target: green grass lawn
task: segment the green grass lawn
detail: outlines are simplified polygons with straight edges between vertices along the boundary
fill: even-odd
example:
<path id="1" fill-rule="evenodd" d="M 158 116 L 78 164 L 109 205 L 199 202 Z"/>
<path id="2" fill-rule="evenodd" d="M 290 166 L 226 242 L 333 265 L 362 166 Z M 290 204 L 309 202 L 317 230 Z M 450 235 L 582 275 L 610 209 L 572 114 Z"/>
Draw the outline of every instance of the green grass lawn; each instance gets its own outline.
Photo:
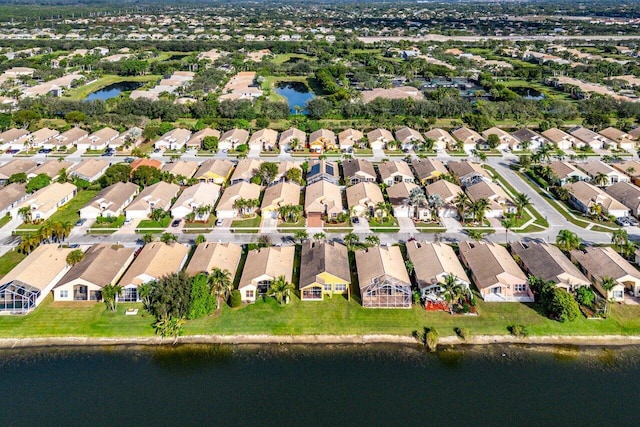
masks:
<path id="1" fill-rule="evenodd" d="M 140 222 L 137 228 L 140 229 L 166 228 L 168 227 L 170 222 L 171 222 L 171 217 L 167 215 L 159 220 L 159 221 L 152 220 L 150 219 L 144 220 Z"/>
<path id="2" fill-rule="evenodd" d="M 16 266 L 20 262 L 27 256 L 19 251 L 11 250 L 0 257 L 0 277 L 4 276 Z"/>
<path id="3" fill-rule="evenodd" d="M 288 61 L 293 58 L 301 59 L 309 61 L 316 61 L 317 59 L 316 57 L 312 57 L 308 55 L 304 54 L 290 53 L 281 53 L 283 54 L 278 54 L 273 57 L 274 58 L 269 61 L 277 65 L 280 65 Z"/>
<path id="4" fill-rule="evenodd" d="M 239 232 L 244 232 L 255 233 L 260 226 L 261 220 L 262 218 L 258 215 L 254 216 L 256 217 L 245 219 L 240 219 L 232 221 L 231 228 L 235 229 L 236 228 L 250 228 L 246 230 L 236 230 Z"/>
<path id="5" fill-rule="evenodd" d="M 397 219 L 391 216 L 387 216 L 381 220 L 377 218 L 373 218 L 369 220 L 369 224 L 371 231 L 376 232 L 398 232 L 399 228 Z"/>
<path id="6" fill-rule="evenodd" d="M 396 309 L 365 309 L 356 300 L 347 301 L 343 296 L 335 296 L 322 302 L 302 302 L 295 296 L 287 306 L 279 306 L 273 298 L 259 299 L 257 303 L 234 309 L 225 306 L 218 312 L 202 319 L 187 321 L 184 328 L 185 335 L 208 334 L 263 334 L 286 335 L 311 334 L 374 334 L 378 333 L 407 335 L 426 326 L 437 328 L 441 336 L 453 335 L 455 327 L 466 328 L 474 335 L 508 335 L 507 326 L 514 324 L 524 324 L 531 335 L 597 335 L 612 334 L 631 335 L 640 333 L 640 306 L 613 305 L 610 318 L 603 320 L 588 320 L 583 318 L 564 324 L 547 319 L 538 312 L 539 306 L 535 304 L 507 303 L 486 303 L 479 300 L 477 306 L 479 316 L 453 316 L 444 312 L 427 312 L 418 306 L 408 310 Z M 151 336 L 153 319 L 142 309 L 140 304 L 119 304 L 117 313 L 110 313 L 102 303 L 54 303 L 50 296 L 32 313 L 25 316 L 0 316 L 0 337 L 65 336 L 111 337 L 118 336 Z M 125 316 L 124 312 L 129 307 L 140 308 L 138 316 Z"/>
<path id="7" fill-rule="evenodd" d="M 306 218 L 301 216 L 299 220 L 295 223 L 279 222 L 278 226 L 278 230 L 286 232 L 290 230 L 286 229 L 297 228 L 305 228 L 306 224 Z"/>
<path id="8" fill-rule="evenodd" d="M 1 218 L 0 219 L 0 228 L 7 224 L 7 223 L 11 221 L 12 217 L 8 214 Z"/>
<path id="9" fill-rule="evenodd" d="M 216 219 L 215 215 L 211 214 L 206 222 L 185 222 L 183 228 L 188 230 L 195 229 L 195 230 L 202 229 L 211 228 L 215 227 L 215 223 Z"/>

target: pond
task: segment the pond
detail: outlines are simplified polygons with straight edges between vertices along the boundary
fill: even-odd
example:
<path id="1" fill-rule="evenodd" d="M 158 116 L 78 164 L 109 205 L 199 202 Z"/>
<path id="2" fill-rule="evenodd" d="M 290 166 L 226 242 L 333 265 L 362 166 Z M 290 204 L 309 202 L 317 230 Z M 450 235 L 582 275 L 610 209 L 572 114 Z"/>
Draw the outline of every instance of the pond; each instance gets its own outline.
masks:
<path id="1" fill-rule="evenodd" d="M 276 83 L 275 92 L 284 97 L 286 100 L 290 109 L 290 114 L 296 114 L 297 112 L 295 107 L 305 108 L 307 102 L 315 97 L 315 95 L 303 82 L 282 82 Z M 306 110 L 301 113 L 306 114 Z"/>
<path id="2" fill-rule="evenodd" d="M 85 101 L 103 100 L 104 101 L 108 99 L 113 98 L 119 95 L 120 93 L 137 89 L 144 85 L 144 82 L 126 81 L 122 81 L 104 87 L 88 95 L 85 99 Z"/>
<path id="3" fill-rule="evenodd" d="M 510 87 L 509 89 L 511 90 L 525 99 L 532 100 L 540 100 L 546 98 L 545 94 L 535 89 L 527 87 Z"/>
<path id="4" fill-rule="evenodd" d="M 599 425 L 637 426 L 638 418 L 633 406 L 640 379 L 640 350 L 633 348 L 530 347 L 504 346 L 445 349 L 430 355 L 416 345 L 318 346 L 261 346 L 169 345 L 141 347 L 70 348 L 48 347 L 33 349 L 0 350 L 0 386 L 5 397 L 0 412 L 4 426 L 55 425 L 65 426 L 132 425 L 172 426 L 185 425 L 331 426 L 336 425 L 390 426 L 473 425 L 491 426 L 530 425 L 542 426 Z"/>

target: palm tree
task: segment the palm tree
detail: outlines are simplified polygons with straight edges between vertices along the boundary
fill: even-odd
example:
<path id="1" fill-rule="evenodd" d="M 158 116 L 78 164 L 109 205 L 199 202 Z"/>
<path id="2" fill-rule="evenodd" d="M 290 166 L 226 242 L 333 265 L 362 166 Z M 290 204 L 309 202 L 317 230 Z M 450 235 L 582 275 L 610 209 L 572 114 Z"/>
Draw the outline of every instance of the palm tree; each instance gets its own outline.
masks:
<path id="1" fill-rule="evenodd" d="M 151 233 L 145 233 L 142 237 L 143 242 L 146 244 L 153 242 L 155 240 L 155 236 Z"/>
<path id="2" fill-rule="evenodd" d="M 405 262 L 405 266 L 408 273 L 411 276 L 414 272 L 415 267 L 412 261 L 410 260 L 406 260 Z"/>
<path id="3" fill-rule="evenodd" d="M 308 234 L 306 230 L 296 230 L 293 235 L 294 241 L 298 241 L 298 244 L 302 244 L 304 241 L 308 239 Z"/>
<path id="4" fill-rule="evenodd" d="M 102 288 L 101 295 L 102 293 L 102 298 L 106 306 L 113 312 L 115 312 L 117 307 L 117 302 L 118 296 L 122 291 L 122 286 L 116 285 L 107 285 Z"/>
<path id="5" fill-rule="evenodd" d="M 465 219 L 465 215 L 470 203 L 470 200 L 467 194 L 461 191 L 454 199 L 454 204 L 459 214 L 461 220 L 464 221 Z"/>
<path id="6" fill-rule="evenodd" d="M 419 209 L 427 204 L 427 199 L 423 191 L 420 187 L 416 187 L 410 191 L 409 198 L 409 202 L 412 207 L 412 213 L 414 217 L 416 212 L 415 208 Z"/>
<path id="7" fill-rule="evenodd" d="M 555 195 L 558 200 L 563 201 L 565 202 L 569 200 L 571 196 L 571 193 L 567 188 L 558 186 L 553 189 Z"/>
<path id="8" fill-rule="evenodd" d="M 22 237 L 20 243 L 17 248 L 19 252 L 26 254 L 30 253 L 40 244 L 40 240 L 37 235 L 32 233 Z"/>
<path id="9" fill-rule="evenodd" d="M 522 193 L 516 193 L 514 199 L 514 204 L 516 205 L 518 218 L 522 218 L 523 210 L 528 207 L 531 203 L 530 197 L 526 194 Z"/>
<path id="10" fill-rule="evenodd" d="M 313 239 L 317 241 L 326 241 L 326 234 L 323 232 L 318 232 L 313 235 Z"/>
<path id="11" fill-rule="evenodd" d="M 268 291 L 267 292 L 267 296 L 274 296 L 280 305 L 288 304 L 291 291 L 295 289 L 292 284 L 287 282 L 284 276 L 280 276 L 272 282 Z"/>
<path id="12" fill-rule="evenodd" d="M 581 244 L 581 240 L 579 236 L 569 230 L 563 229 L 558 232 L 556 239 L 556 243 L 563 251 L 568 252 L 571 250 L 579 248 Z"/>
<path id="13" fill-rule="evenodd" d="M 625 258 L 629 259 L 633 259 L 637 249 L 636 245 L 632 242 L 629 241 L 620 247 L 620 252 Z"/>
<path id="14" fill-rule="evenodd" d="M 344 236 L 344 243 L 348 250 L 349 251 L 353 251 L 360 243 L 360 239 L 358 235 L 352 232 L 350 232 Z"/>
<path id="15" fill-rule="evenodd" d="M 379 213 L 379 218 L 383 218 L 389 215 L 389 211 L 390 212 L 392 208 L 390 203 L 386 202 L 379 202 L 375 205 L 375 209 L 374 209 L 376 213 Z"/>
<path id="16" fill-rule="evenodd" d="M 609 181 L 609 179 L 607 175 L 601 172 L 599 172 L 594 176 L 592 180 L 595 185 L 600 186 L 605 186 Z"/>
<path id="17" fill-rule="evenodd" d="M 513 228 L 515 224 L 513 220 L 509 218 L 504 218 L 501 222 L 505 230 L 505 241 L 508 245 L 508 234 L 509 230 Z"/>
<path id="18" fill-rule="evenodd" d="M 469 210 L 472 214 L 473 218 L 476 223 L 482 223 L 485 217 L 486 211 L 489 207 L 489 201 L 485 198 L 481 198 L 472 202 L 471 202 L 469 206 Z"/>
<path id="19" fill-rule="evenodd" d="M 611 277 L 605 276 L 601 278 L 601 285 L 607 294 L 607 298 L 609 293 L 612 289 L 613 289 L 616 284 L 616 280 Z"/>
<path id="20" fill-rule="evenodd" d="M 208 282 L 211 288 L 211 294 L 216 297 L 216 309 L 220 309 L 220 298 L 222 295 L 226 301 L 229 297 L 233 286 L 231 279 L 231 273 L 225 269 L 223 270 L 215 266 L 212 271 L 208 277 Z"/>
<path id="21" fill-rule="evenodd" d="M 616 247 L 618 248 L 619 252 L 621 247 L 627 243 L 628 243 L 628 235 L 627 231 L 621 228 L 619 228 L 612 233 L 611 243 Z"/>
<path id="22" fill-rule="evenodd" d="M 469 229 L 468 228 L 467 233 L 469 236 L 469 238 L 475 241 L 478 241 L 482 239 L 483 237 L 483 232 L 479 230 L 475 229 Z"/>
<path id="23" fill-rule="evenodd" d="M 66 258 L 66 261 L 68 265 L 73 266 L 83 260 L 85 254 L 83 251 L 79 249 L 75 249 L 68 254 Z"/>
<path id="24" fill-rule="evenodd" d="M 367 247 L 372 247 L 379 246 L 380 244 L 380 239 L 378 236 L 374 235 L 370 235 L 365 238 L 365 243 Z"/>
<path id="25" fill-rule="evenodd" d="M 167 232 L 166 232 L 162 234 L 160 238 L 161 242 L 165 243 L 166 244 L 170 244 L 178 241 L 178 236 L 174 234 Z"/>
<path id="26" fill-rule="evenodd" d="M 438 211 L 440 207 L 444 205 L 444 202 L 441 195 L 439 194 L 430 194 L 427 199 L 428 200 L 428 204 L 431 210 L 432 219 L 435 221 L 438 215 Z"/>
<path id="27" fill-rule="evenodd" d="M 31 207 L 29 206 L 24 206 L 18 209 L 18 215 L 22 218 L 25 223 L 30 223 L 32 222 L 32 218 Z"/>
<path id="28" fill-rule="evenodd" d="M 453 307 L 457 306 L 462 294 L 461 290 L 462 286 L 459 282 L 454 274 L 450 273 L 444 277 L 444 281 L 440 285 L 442 289 L 442 295 L 447 303 L 450 313 L 453 313 Z"/>

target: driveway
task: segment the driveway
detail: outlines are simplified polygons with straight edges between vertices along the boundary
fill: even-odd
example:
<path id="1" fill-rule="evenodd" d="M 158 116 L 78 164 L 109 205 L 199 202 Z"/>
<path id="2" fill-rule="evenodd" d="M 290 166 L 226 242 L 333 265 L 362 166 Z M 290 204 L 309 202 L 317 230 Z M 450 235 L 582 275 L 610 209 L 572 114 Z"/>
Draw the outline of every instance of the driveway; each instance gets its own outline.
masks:
<path id="1" fill-rule="evenodd" d="M 262 219 L 260 227 L 260 232 L 264 234 L 267 233 L 277 232 L 278 219 L 274 218 L 270 215 L 266 215 L 262 217 Z"/>
<path id="2" fill-rule="evenodd" d="M 247 156 L 247 157 L 252 158 L 259 158 L 261 153 L 261 147 L 259 146 L 252 146 Z"/>
<path id="3" fill-rule="evenodd" d="M 441 222 L 446 229 L 447 233 L 452 232 L 459 232 L 462 230 L 462 226 L 460 222 L 459 221 L 452 217 L 441 217 Z"/>
<path id="4" fill-rule="evenodd" d="M 353 231 L 355 233 L 369 233 L 371 232 L 369 222 L 366 218 L 359 218 L 358 223 L 353 223 L 352 221 Z"/>
<path id="5" fill-rule="evenodd" d="M 402 233 L 416 233 L 418 232 L 415 225 L 414 221 L 410 218 L 406 217 L 398 217 L 397 219 L 399 226 L 399 232 Z"/>
<path id="6" fill-rule="evenodd" d="M 78 236 L 86 234 L 88 229 L 92 227 L 96 220 L 94 219 L 87 219 L 82 226 L 74 226 L 70 232 L 70 236 Z"/>

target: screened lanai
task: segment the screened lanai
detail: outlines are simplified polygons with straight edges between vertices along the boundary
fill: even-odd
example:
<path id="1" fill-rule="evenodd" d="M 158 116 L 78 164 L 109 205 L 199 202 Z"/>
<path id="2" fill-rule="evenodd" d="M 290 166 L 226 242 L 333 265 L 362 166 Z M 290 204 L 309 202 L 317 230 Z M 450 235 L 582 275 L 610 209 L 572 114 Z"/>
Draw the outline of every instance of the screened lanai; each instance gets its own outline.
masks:
<path id="1" fill-rule="evenodd" d="M 41 293 L 41 290 L 35 287 L 26 284 L 17 280 L 15 280 L 0 286 L 0 312 L 15 313 L 26 313 L 35 308 L 36 306 L 37 300 Z"/>

